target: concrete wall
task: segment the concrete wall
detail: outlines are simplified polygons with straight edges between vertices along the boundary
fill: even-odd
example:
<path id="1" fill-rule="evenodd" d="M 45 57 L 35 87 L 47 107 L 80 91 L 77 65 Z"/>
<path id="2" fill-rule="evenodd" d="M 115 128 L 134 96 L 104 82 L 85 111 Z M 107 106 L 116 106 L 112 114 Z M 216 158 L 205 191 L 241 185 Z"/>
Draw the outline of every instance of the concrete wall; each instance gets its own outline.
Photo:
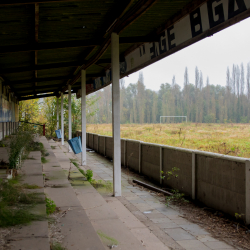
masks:
<path id="1" fill-rule="evenodd" d="M 198 200 L 199 200 L 208 206 L 225 212 L 234 216 L 235 213 L 239 213 L 246 214 L 245 183 L 245 163 L 226 160 L 222 159 L 214 158 L 202 155 L 196 155 L 196 169 L 197 173 L 196 178 L 196 195 Z"/>
<path id="2" fill-rule="evenodd" d="M 161 148 L 157 146 L 145 144 L 141 144 L 141 160 L 140 158 L 141 164 L 141 173 L 151 178 L 158 183 L 160 183 L 160 150 Z"/>
<path id="3" fill-rule="evenodd" d="M 166 176 L 163 181 L 163 186 L 166 186 L 177 189 L 182 192 L 190 196 L 192 195 L 192 153 L 190 152 L 185 152 L 177 150 L 166 148 L 162 148 L 162 171 L 165 173 L 172 170 L 174 167 L 180 169 L 180 170 L 173 173 L 178 174 L 177 178 L 172 177 L 168 180 L 167 181 L 168 175 L 164 174 Z"/>
<path id="4" fill-rule="evenodd" d="M 103 136 L 98 136 L 99 138 L 99 149 L 98 153 L 99 153 L 104 156 L 105 156 L 105 137 Z"/>
<path id="5" fill-rule="evenodd" d="M 125 166 L 126 160 L 126 140 L 125 139 L 121 139 L 121 162 L 122 166 Z"/>
<path id="6" fill-rule="evenodd" d="M 94 135 L 93 142 L 93 149 L 98 152 L 98 145 L 99 139 L 98 135 L 94 134 L 93 137 Z"/>
<path id="7" fill-rule="evenodd" d="M 106 136 L 105 139 L 105 156 L 109 157 L 111 160 L 113 157 L 113 138 L 111 137 Z"/>
<path id="8" fill-rule="evenodd" d="M 140 167 L 139 166 L 140 162 L 139 158 L 140 156 L 139 148 L 140 146 L 140 142 L 138 141 L 130 140 L 126 140 L 126 166 L 129 167 L 135 171 L 138 172 L 140 171 Z"/>
<path id="9" fill-rule="evenodd" d="M 250 164 L 249 159 L 229 156 L 200 151 L 196 151 L 163 145 L 145 143 L 140 141 L 125 139 L 121 139 L 121 164 L 152 179 L 156 183 L 179 190 L 187 195 L 204 203 L 205 205 L 224 212 L 233 216 L 237 213 L 245 215 L 246 222 L 250 224 Z M 110 158 L 113 158 L 113 141 L 112 137 L 88 134 L 87 132 L 87 146 L 93 149 L 97 152 Z M 171 177 L 168 181 L 166 172 L 170 171 L 175 167 L 181 170 L 176 172 L 177 178 Z M 161 178 L 161 169 L 164 173 L 165 177 L 164 181 Z"/>

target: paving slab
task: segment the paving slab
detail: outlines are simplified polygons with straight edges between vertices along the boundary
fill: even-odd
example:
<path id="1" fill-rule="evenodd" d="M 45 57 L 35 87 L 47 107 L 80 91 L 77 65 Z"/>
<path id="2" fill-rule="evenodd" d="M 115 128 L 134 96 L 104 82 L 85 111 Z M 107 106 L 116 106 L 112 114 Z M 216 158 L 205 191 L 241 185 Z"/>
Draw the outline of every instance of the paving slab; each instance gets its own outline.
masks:
<path id="1" fill-rule="evenodd" d="M 207 230 L 202 229 L 199 225 L 191 223 L 190 224 L 180 225 L 180 227 L 181 227 L 191 234 L 195 236 L 202 235 L 210 234 L 206 231 Z"/>
<path id="2" fill-rule="evenodd" d="M 41 237 L 45 238 L 48 237 L 48 221 L 46 220 L 44 221 L 35 221 L 30 224 L 31 225 L 20 226 L 16 227 L 15 232 L 11 237 L 13 239 L 17 238 L 30 237 Z"/>
<path id="3" fill-rule="evenodd" d="M 98 250 L 105 249 L 100 239 L 96 233 L 92 225 L 83 209 L 84 208 L 79 207 L 68 211 L 67 212 L 66 216 L 62 217 L 61 220 L 61 233 L 65 236 L 63 240 L 63 245 L 67 248 L 65 249 L 76 250 L 81 250 L 83 249 L 90 250 L 94 249 Z"/>
<path id="4" fill-rule="evenodd" d="M 181 228 L 175 228 L 171 229 L 164 229 L 165 232 L 176 241 L 187 240 L 194 240 L 195 238 L 195 237 L 187 232 Z"/>
<path id="5" fill-rule="evenodd" d="M 191 249 L 198 250 L 210 250 L 210 248 L 206 246 L 201 242 L 198 240 L 185 240 L 181 241 L 177 241 L 178 243 L 179 244 L 184 248 L 188 250 L 193 250 Z"/>
<path id="6" fill-rule="evenodd" d="M 49 196 L 48 197 L 53 199 L 55 203 L 58 207 L 79 207 L 81 206 L 79 202 L 76 198 L 76 197 L 75 193 L 71 187 L 67 187 L 67 188 L 64 187 L 60 188 L 56 188 L 46 187 L 45 189 L 45 193 Z"/>
<path id="7" fill-rule="evenodd" d="M 30 238 L 25 238 L 25 237 L 23 238 L 15 238 L 13 242 L 12 240 L 11 243 L 10 250 L 50 250 L 49 238 L 48 237 L 38 238 L 34 237 Z"/>
<path id="8" fill-rule="evenodd" d="M 222 250 L 229 249 L 234 249 L 233 247 L 229 245 L 224 242 L 220 241 L 208 241 L 203 243 L 205 244 L 205 245 L 211 249 L 217 250 L 218 249 L 224 249 Z"/>

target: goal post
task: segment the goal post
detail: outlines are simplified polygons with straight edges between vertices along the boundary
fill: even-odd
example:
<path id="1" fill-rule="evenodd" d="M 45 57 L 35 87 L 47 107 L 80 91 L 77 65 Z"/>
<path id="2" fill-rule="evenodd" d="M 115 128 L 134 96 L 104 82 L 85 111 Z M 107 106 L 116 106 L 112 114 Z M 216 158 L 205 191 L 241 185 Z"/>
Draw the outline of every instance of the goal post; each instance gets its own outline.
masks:
<path id="1" fill-rule="evenodd" d="M 162 122 L 162 118 L 185 118 L 187 124 L 187 116 L 160 116 L 160 125 Z"/>

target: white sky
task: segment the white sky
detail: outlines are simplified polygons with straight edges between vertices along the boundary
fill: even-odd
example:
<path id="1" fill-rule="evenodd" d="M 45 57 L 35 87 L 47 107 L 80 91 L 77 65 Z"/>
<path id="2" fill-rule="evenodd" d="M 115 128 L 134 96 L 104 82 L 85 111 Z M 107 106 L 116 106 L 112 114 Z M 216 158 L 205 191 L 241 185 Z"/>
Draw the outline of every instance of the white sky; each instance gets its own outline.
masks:
<path id="1" fill-rule="evenodd" d="M 141 70 L 144 76 L 144 83 L 147 88 L 153 90 L 159 90 L 161 84 L 167 82 L 171 84 L 173 75 L 175 75 L 177 84 L 183 87 L 184 75 L 185 67 L 188 66 L 189 80 L 190 83 L 194 83 L 195 69 L 196 65 L 201 72 L 202 70 L 204 86 L 206 83 L 207 76 L 209 76 L 210 84 L 217 85 L 221 85 L 225 86 L 226 82 L 226 72 L 228 65 L 231 70 L 233 64 L 239 64 L 243 63 L 245 67 L 245 75 L 246 73 L 246 65 L 250 60 L 250 17 L 236 24 L 213 35 L 175 53 Z M 131 83 L 136 83 L 139 75 L 139 71 L 125 78 L 125 86 L 127 86 Z"/>

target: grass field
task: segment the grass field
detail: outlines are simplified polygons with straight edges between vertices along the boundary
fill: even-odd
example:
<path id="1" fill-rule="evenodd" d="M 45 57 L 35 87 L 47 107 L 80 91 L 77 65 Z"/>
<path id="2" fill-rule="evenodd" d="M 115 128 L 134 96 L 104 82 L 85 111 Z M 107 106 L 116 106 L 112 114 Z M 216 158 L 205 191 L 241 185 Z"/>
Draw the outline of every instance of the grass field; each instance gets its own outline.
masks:
<path id="1" fill-rule="evenodd" d="M 250 124 L 210 124 L 182 123 L 180 124 L 127 124 L 121 125 L 121 138 L 140 140 L 146 142 L 161 144 L 199 150 L 213 152 L 242 157 L 250 157 Z M 112 124 L 87 124 L 87 132 L 105 135 L 112 136 Z"/>

